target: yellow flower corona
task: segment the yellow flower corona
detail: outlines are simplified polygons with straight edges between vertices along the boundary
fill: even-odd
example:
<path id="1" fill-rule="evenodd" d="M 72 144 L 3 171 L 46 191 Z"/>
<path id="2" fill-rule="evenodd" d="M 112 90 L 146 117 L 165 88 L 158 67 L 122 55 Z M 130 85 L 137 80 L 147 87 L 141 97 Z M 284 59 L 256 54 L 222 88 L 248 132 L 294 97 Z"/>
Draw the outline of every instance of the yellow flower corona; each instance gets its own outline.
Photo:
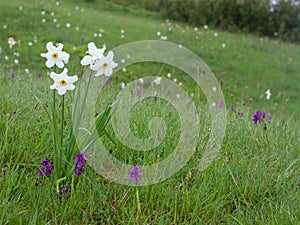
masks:
<path id="1" fill-rule="evenodd" d="M 53 53 L 52 56 L 53 59 L 58 59 L 58 53 Z"/>
<path id="2" fill-rule="evenodd" d="M 60 86 L 66 86 L 67 84 L 66 80 L 60 80 Z"/>

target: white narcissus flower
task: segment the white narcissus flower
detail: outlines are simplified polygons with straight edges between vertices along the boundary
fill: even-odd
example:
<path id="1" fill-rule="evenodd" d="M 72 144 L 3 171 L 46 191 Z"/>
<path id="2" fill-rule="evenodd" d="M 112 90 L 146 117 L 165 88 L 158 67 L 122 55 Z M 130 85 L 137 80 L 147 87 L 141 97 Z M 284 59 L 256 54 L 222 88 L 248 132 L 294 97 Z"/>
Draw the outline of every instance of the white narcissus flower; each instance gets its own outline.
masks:
<path id="1" fill-rule="evenodd" d="M 266 99 L 269 100 L 271 95 L 270 89 L 269 88 L 266 92 Z"/>
<path id="2" fill-rule="evenodd" d="M 52 42 L 48 42 L 46 45 L 46 47 L 48 51 L 47 53 L 41 53 L 41 56 L 47 58 L 46 65 L 49 69 L 50 68 L 57 64 L 57 67 L 62 68 L 64 67 L 64 64 L 67 64 L 69 60 L 70 55 L 64 51 L 62 51 L 63 47 L 63 44 L 59 43 L 57 47 L 54 46 Z"/>
<path id="3" fill-rule="evenodd" d="M 8 43 L 10 48 L 12 48 L 16 43 L 16 42 L 13 37 L 9 37 L 11 38 L 8 38 Z"/>
<path id="4" fill-rule="evenodd" d="M 77 75 L 71 76 L 67 76 L 68 70 L 69 69 L 65 68 L 61 74 L 56 74 L 55 72 L 51 72 L 50 75 L 50 77 L 54 80 L 54 84 L 50 86 L 50 89 L 57 89 L 59 95 L 63 95 L 65 94 L 67 90 L 74 90 L 75 88 L 76 87 L 72 84 L 78 80 L 78 79 Z"/>
<path id="5" fill-rule="evenodd" d="M 109 51 L 107 56 L 104 56 L 98 59 L 91 65 L 91 69 L 95 71 L 97 71 L 95 75 L 95 76 L 99 76 L 103 74 L 106 76 L 110 76 L 111 75 L 114 68 L 118 66 L 118 64 L 113 61 L 114 53 L 111 51 Z"/>
<path id="6" fill-rule="evenodd" d="M 156 77 L 153 82 L 157 85 L 159 85 L 161 82 L 162 77 Z"/>
<path id="7" fill-rule="evenodd" d="M 81 61 L 81 63 L 83 66 L 90 65 L 94 64 L 96 60 L 101 58 L 102 56 L 103 58 L 103 54 L 106 48 L 105 44 L 104 46 L 103 44 L 103 48 L 99 49 L 96 47 L 94 42 L 90 42 L 88 45 L 88 52 L 87 50 L 88 55 L 84 56 L 84 57 Z"/>

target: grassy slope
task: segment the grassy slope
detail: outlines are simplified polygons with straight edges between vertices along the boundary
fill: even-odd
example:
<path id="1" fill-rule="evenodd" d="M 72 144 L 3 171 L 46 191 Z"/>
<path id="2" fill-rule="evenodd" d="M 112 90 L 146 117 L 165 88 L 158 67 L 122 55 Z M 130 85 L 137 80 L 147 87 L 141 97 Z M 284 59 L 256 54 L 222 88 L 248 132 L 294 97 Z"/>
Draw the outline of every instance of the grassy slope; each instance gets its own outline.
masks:
<path id="1" fill-rule="evenodd" d="M 24 1 L 12 0 L 8 2 L 0 1 L 0 27 L 3 37 L 0 42 L 2 48 L 1 65 L 3 69 L 1 73 L 0 107 L 0 136 L 5 137 L 1 143 L 1 167 L 9 170 L 1 175 L 1 205 L 0 222 L 13 224 L 22 223 L 69 222 L 73 224 L 91 223 L 128 224 L 136 221 L 161 224 L 181 223 L 190 224 L 212 223 L 253 224 L 296 224 L 300 217 L 299 192 L 297 185 L 299 177 L 299 164 L 295 163 L 290 170 L 285 171 L 299 155 L 299 132 L 296 124 L 287 121 L 293 113 L 299 114 L 299 83 L 300 51 L 299 46 L 260 39 L 252 36 L 236 35 L 218 31 L 199 29 L 200 33 L 185 24 L 171 23 L 172 31 L 168 31 L 168 24 L 154 15 L 142 16 L 143 12 L 132 10 L 134 14 L 129 14 L 127 9 L 100 2 L 96 4 L 85 4 L 80 1 L 65 1 L 59 6 L 55 6 L 55 1 Z M 52 153 L 49 126 L 43 109 L 39 107 L 26 86 L 38 93 L 46 93 L 49 84 L 44 67 L 44 60 L 39 57 L 40 52 L 45 52 L 45 43 L 49 41 L 65 43 L 65 50 L 71 53 L 71 71 L 76 72 L 79 68 L 78 61 L 84 53 L 88 42 L 106 43 L 109 49 L 126 42 L 148 39 L 157 39 L 157 30 L 168 36 L 168 41 L 179 43 L 199 54 L 215 73 L 218 79 L 222 81 L 227 105 L 234 104 L 239 111 L 252 113 L 255 109 L 262 109 L 274 114 L 274 121 L 268 126 L 268 133 L 259 128 L 255 129 L 251 123 L 251 115 L 241 120 L 234 114 L 230 114 L 226 138 L 220 158 L 209 168 L 200 174 L 195 168 L 197 156 L 179 173 L 164 183 L 139 189 L 142 206 L 142 214 L 138 220 L 136 214 L 135 189 L 111 183 L 93 173 L 92 168 L 88 168 L 86 174 L 79 184 L 75 194 L 61 204 L 57 201 L 52 180 L 48 180 L 39 186 L 34 186 L 39 179 L 36 175 L 38 164 L 45 156 L 51 157 Z M 151 70 L 150 74 L 156 73 L 161 68 L 148 65 L 144 67 L 133 67 L 119 78 L 127 82 L 133 77 Z M 20 46 L 9 49 L 5 41 L 11 36 L 20 41 Z M 180 74 L 167 67 L 162 69 L 162 76 L 171 71 L 181 82 L 185 80 Z M 20 66 L 13 65 L 13 49 L 20 53 Z M 10 67 L 16 74 L 17 79 L 8 79 L 6 71 Z M 272 92 L 271 101 L 264 100 L 264 93 L 269 87 Z M 105 29 L 102 39 L 93 37 L 93 33 L 99 33 L 99 29 Z M 35 35 L 38 42 L 29 48 L 27 43 L 34 40 Z M 186 81 L 183 87 L 192 92 L 194 90 Z M 189 170 L 193 175 L 188 183 L 185 178 Z M 285 115 L 280 115 L 283 103 L 290 98 L 283 111 Z M 37 72 L 43 72 L 42 80 L 36 79 Z M 121 29 L 125 29 L 125 38 L 121 40 Z M 53 18 L 57 18 L 60 28 L 52 22 Z M 29 69 L 31 76 L 24 72 L 25 67 Z M 10 56 L 10 61 L 3 60 L 5 55 Z M 66 28 L 65 23 L 70 23 L 72 28 Z M 9 28 L 1 29 L 5 23 Z M 46 19 L 47 23 L 42 23 L 42 18 Z M 23 7 L 22 11 L 18 10 L 19 5 Z M 46 15 L 40 13 L 44 8 Z M 297 121 L 296 115 L 292 120 Z M 226 47 L 222 48 L 224 42 Z"/>

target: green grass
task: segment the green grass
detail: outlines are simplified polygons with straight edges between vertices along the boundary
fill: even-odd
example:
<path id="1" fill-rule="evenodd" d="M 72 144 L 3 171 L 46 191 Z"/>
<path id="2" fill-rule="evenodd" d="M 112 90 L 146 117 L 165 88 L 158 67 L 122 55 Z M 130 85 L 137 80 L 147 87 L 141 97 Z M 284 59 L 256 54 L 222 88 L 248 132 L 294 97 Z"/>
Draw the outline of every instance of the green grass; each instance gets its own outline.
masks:
<path id="1" fill-rule="evenodd" d="M 300 172 L 299 87 L 300 49 L 298 45 L 263 39 L 250 35 L 232 34 L 220 31 L 200 28 L 196 31 L 187 24 L 170 21 L 170 24 L 155 14 L 132 8 L 126 8 L 101 1 L 89 4 L 82 1 L 65 0 L 57 7 L 53 1 L 10 0 L 12 1 L 0 1 L 1 52 L 0 57 L 0 166 L 0 224 L 190 224 L 300 224 Z M 92 167 L 87 166 L 84 174 L 76 180 L 76 186 L 72 194 L 61 199 L 57 198 L 55 176 L 42 180 L 37 173 L 39 163 L 47 157 L 52 158 L 54 153 L 50 127 L 44 105 L 51 101 L 52 93 L 48 90 L 52 82 L 48 77 L 44 59 L 40 57 L 40 52 L 46 52 L 45 45 L 48 41 L 64 43 L 64 50 L 71 54 L 71 59 L 68 65 L 71 74 L 80 74 L 80 60 L 86 51 L 88 42 L 94 41 L 98 47 L 105 43 L 109 50 L 122 44 L 139 40 L 158 39 L 157 31 L 167 36 L 169 41 L 181 44 L 195 52 L 207 63 L 222 85 L 228 113 L 226 136 L 219 157 L 204 171 L 199 171 L 197 167 L 205 146 L 205 141 L 209 136 L 209 116 L 206 110 L 207 106 L 203 94 L 189 78 L 181 72 L 171 67 L 153 63 L 145 63 L 129 66 L 125 72 L 118 72 L 99 98 L 100 109 L 108 102 L 112 101 L 119 90 L 121 82 L 130 82 L 137 78 L 152 75 L 166 76 L 170 72 L 188 93 L 195 93 L 195 101 L 199 106 L 201 118 L 201 133 L 197 150 L 189 162 L 175 175 L 162 183 L 138 188 L 142 213 L 138 214 L 135 188 L 114 183 L 96 173 Z M 169 128 L 166 138 L 161 146 L 149 152 L 137 152 L 123 146 L 116 140 L 118 145 L 114 146 L 108 138 L 102 138 L 106 146 L 116 158 L 128 163 L 146 165 L 159 161 L 171 154 L 180 130 L 178 116 L 170 105 L 163 100 L 150 99 L 135 105 L 130 116 L 131 126 L 140 138 L 149 136 L 148 121 L 155 116 L 161 116 Z M 267 124 L 267 130 L 263 130 L 263 125 L 252 125 L 252 114 L 259 108 L 273 115 L 273 120 Z M 68 94 L 66 109 L 67 124 L 71 119 L 72 98 Z M 21 42 L 10 50 L 6 39 L 11 36 Z M 230 105 L 235 105 L 236 112 L 244 112 L 244 117 L 240 118 L 237 113 L 230 113 Z M 265 93 L 268 88 L 272 91 L 271 100 L 266 100 Z M 105 31 L 102 37 L 94 37 L 94 33 L 99 33 L 99 28 Z M 7 76 L 8 68 L 16 74 L 14 79 Z M 121 29 L 125 30 L 125 38 L 121 39 Z M 107 130 L 113 135 L 110 123 Z M 16 65 L 13 60 L 18 58 L 20 63 Z M 42 79 L 37 78 L 37 73 L 42 73 Z M 66 28 L 65 23 L 70 23 L 72 27 Z M 41 10 L 45 10 L 45 16 L 41 15 Z M 53 18 L 57 18 L 57 23 L 53 23 Z M 28 42 L 33 42 L 33 46 L 28 46 Z M 15 50 L 20 56 L 13 55 Z M 19 6 L 24 7 L 20 12 Z M 34 96 L 41 100 L 41 104 Z"/>

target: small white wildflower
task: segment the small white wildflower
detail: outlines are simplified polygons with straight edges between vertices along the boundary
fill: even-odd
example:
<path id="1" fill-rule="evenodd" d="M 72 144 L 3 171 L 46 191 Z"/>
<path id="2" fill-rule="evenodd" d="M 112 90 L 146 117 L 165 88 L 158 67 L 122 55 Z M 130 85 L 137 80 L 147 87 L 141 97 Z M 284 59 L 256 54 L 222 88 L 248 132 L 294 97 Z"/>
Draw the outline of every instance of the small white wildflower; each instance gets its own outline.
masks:
<path id="1" fill-rule="evenodd" d="M 159 85 L 161 82 L 162 77 L 156 77 L 153 82 L 155 83 L 153 84 Z"/>
<path id="2" fill-rule="evenodd" d="M 67 28 L 70 28 L 71 26 L 70 22 L 69 24 L 68 22 L 66 25 Z"/>
<path id="3" fill-rule="evenodd" d="M 171 73 L 167 73 L 167 77 L 170 78 L 171 77 Z"/>
<path id="4" fill-rule="evenodd" d="M 271 95 L 270 89 L 269 88 L 266 92 L 266 99 L 269 100 Z"/>
<path id="5" fill-rule="evenodd" d="M 12 48 L 16 43 L 16 42 L 13 37 L 9 37 L 11 38 L 8 38 L 8 43 L 10 48 Z"/>
<path id="6" fill-rule="evenodd" d="M 160 36 L 161 34 L 161 32 L 159 30 L 156 34 L 158 35 L 156 36 Z"/>

